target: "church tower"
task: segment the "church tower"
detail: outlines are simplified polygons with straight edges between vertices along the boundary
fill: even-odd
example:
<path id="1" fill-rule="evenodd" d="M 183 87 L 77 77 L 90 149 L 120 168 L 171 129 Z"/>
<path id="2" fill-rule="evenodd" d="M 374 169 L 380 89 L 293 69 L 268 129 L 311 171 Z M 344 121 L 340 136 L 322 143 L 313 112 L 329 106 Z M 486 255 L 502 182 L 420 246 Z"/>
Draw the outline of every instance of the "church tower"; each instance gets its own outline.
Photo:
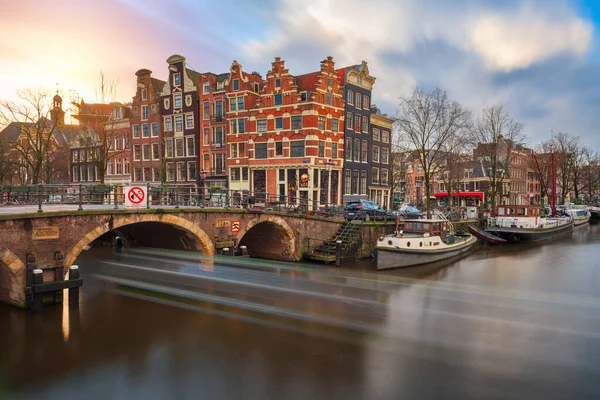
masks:
<path id="1" fill-rule="evenodd" d="M 53 99 L 52 109 L 50 111 L 50 115 L 52 122 L 62 126 L 64 123 L 65 112 L 62 109 L 62 99 L 60 95 L 59 95 L 57 90 L 57 93 Z"/>

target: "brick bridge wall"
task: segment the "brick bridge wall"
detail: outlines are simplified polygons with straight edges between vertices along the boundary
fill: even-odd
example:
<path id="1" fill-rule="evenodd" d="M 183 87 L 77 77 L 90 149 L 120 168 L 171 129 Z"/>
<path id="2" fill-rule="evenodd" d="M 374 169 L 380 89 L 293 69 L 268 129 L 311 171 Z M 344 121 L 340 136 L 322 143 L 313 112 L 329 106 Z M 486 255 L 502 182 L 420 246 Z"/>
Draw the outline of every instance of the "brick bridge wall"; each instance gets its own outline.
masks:
<path id="1" fill-rule="evenodd" d="M 212 256 L 219 245 L 224 246 L 236 239 L 238 245 L 247 245 L 249 254 L 255 257 L 295 261 L 300 259 L 309 239 L 329 239 L 340 228 L 340 222 L 314 217 L 300 217 L 274 213 L 260 213 L 243 210 L 212 210 L 206 209 L 154 210 L 88 210 L 80 212 L 58 212 L 39 214 L 7 215 L 0 216 L 0 301 L 20 306 L 25 305 L 25 259 L 27 253 L 34 253 L 40 269 L 54 264 L 54 255 L 57 250 L 63 253 L 65 266 L 70 266 L 84 248 L 105 233 L 115 230 L 135 239 L 140 238 L 138 245 L 151 245 L 161 244 L 165 247 L 179 245 L 175 248 L 199 251 Z M 240 232 L 231 233 L 231 221 L 240 221 Z M 174 230 L 179 231 L 179 235 L 172 235 Z"/>

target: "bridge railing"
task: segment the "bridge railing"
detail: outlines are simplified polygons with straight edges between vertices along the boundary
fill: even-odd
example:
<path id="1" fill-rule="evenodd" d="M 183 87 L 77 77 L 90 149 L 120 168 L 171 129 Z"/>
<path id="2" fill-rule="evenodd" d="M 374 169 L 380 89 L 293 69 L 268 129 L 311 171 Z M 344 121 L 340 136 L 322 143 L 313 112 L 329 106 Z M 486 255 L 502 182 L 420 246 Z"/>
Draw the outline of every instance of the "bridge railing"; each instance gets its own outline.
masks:
<path id="1" fill-rule="evenodd" d="M 332 218 L 343 218 L 344 207 L 333 203 L 323 202 L 318 199 L 308 199 L 308 192 L 302 192 L 302 195 L 284 195 L 266 192 L 228 189 L 200 188 L 196 189 L 189 187 L 146 185 L 147 193 L 146 207 L 155 208 L 201 207 L 206 208 L 242 208 L 257 212 L 278 212 L 290 214 L 309 215 Z M 60 185 L 0 186 L 0 206 L 15 206 L 38 205 L 38 212 L 43 212 L 44 205 L 76 205 L 78 210 L 82 210 L 85 205 L 104 205 L 117 209 L 125 204 L 126 186 L 122 185 L 93 185 L 72 184 Z"/>

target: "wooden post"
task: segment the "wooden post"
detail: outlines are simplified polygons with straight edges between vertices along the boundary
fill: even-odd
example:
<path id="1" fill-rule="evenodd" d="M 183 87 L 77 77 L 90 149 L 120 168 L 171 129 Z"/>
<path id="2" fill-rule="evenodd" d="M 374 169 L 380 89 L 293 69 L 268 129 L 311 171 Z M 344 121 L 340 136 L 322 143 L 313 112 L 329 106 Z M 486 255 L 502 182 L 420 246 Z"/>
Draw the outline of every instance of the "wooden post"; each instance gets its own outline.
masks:
<path id="1" fill-rule="evenodd" d="M 68 288 L 69 292 L 69 306 L 76 309 L 79 305 L 79 287 Z M 69 267 L 69 280 L 75 280 L 80 278 L 79 268 L 76 264 Z"/>
<path id="2" fill-rule="evenodd" d="M 342 258 L 342 242 L 341 240 L 337 240 L 336 243 L 336 266 L 341 266 Z"/>
<path id="3" fill-rule="evenodd" d="M 55 251 L 54 254 L 55 265 L 54 276 L 54 282 L 60 282 L 64 281 L 64 256 L 62 251 Z M 54 303 L 57 304 L 61 304 L 63 301 L 63 290 L 58 290 L 53 293 Z"/>
<path id="4" fill-rule="evenodd" d="M 31 308 L 31 311 L 35 314 L 41 313 L 43 308 L 43 293 L 34 293 L 33 296 Z M 40 269 L 35 269 L 32 271 L 33 277 L 32 286 L 40 285 L 43 284 L 43 271 Z"/>

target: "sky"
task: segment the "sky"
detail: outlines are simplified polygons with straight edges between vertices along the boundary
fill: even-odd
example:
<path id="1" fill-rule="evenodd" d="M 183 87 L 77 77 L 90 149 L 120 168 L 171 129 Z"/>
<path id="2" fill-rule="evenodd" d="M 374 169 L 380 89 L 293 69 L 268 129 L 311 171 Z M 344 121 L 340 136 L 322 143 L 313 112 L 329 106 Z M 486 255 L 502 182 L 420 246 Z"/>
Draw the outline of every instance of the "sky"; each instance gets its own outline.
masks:
<path id="1" fill-rule="evenodd" d="M 372 98 L 383 112 L 395 117 L 399 98 L 409 95 L 415 87 L 445 89 L 451 98 L 467 106 L 477 116 L 483 107 L 502 104 L 514 118 L 525 123 L 529 145 L 551 138 L 552 131 L 579 135 L 588 146 L 600 152 L 600 136 L 597 126 L 600 104 L 600 47 L 598 43 L 600 19 L 600 0 L 289 0 L 197 0 L 28 0 L 24 1 L 0 0 L 0 100 L 14 99 L 19 89 L 40 87 L 59 92 L 65 100 L 82 98 L 87 102 L 96 101 L 101 71 L 108 79 L 118 80 L 117 101 L 130 101 L 135 91 L 135 72 L 142 68 L 152 69 L 154 77 L 167 79 L 166 59 L 173 54 L 185 55 L 189 67 L 199 72 L 227 72 L 233 60 L 237 60 L 247 72 L 256 71 L 265 76 L 275 57 L 283 57 L 292 75 L 318 70 L 320 61 L 331 54 L 338 68 L 367 61 L 371 74 L 377 78 Z"/>

